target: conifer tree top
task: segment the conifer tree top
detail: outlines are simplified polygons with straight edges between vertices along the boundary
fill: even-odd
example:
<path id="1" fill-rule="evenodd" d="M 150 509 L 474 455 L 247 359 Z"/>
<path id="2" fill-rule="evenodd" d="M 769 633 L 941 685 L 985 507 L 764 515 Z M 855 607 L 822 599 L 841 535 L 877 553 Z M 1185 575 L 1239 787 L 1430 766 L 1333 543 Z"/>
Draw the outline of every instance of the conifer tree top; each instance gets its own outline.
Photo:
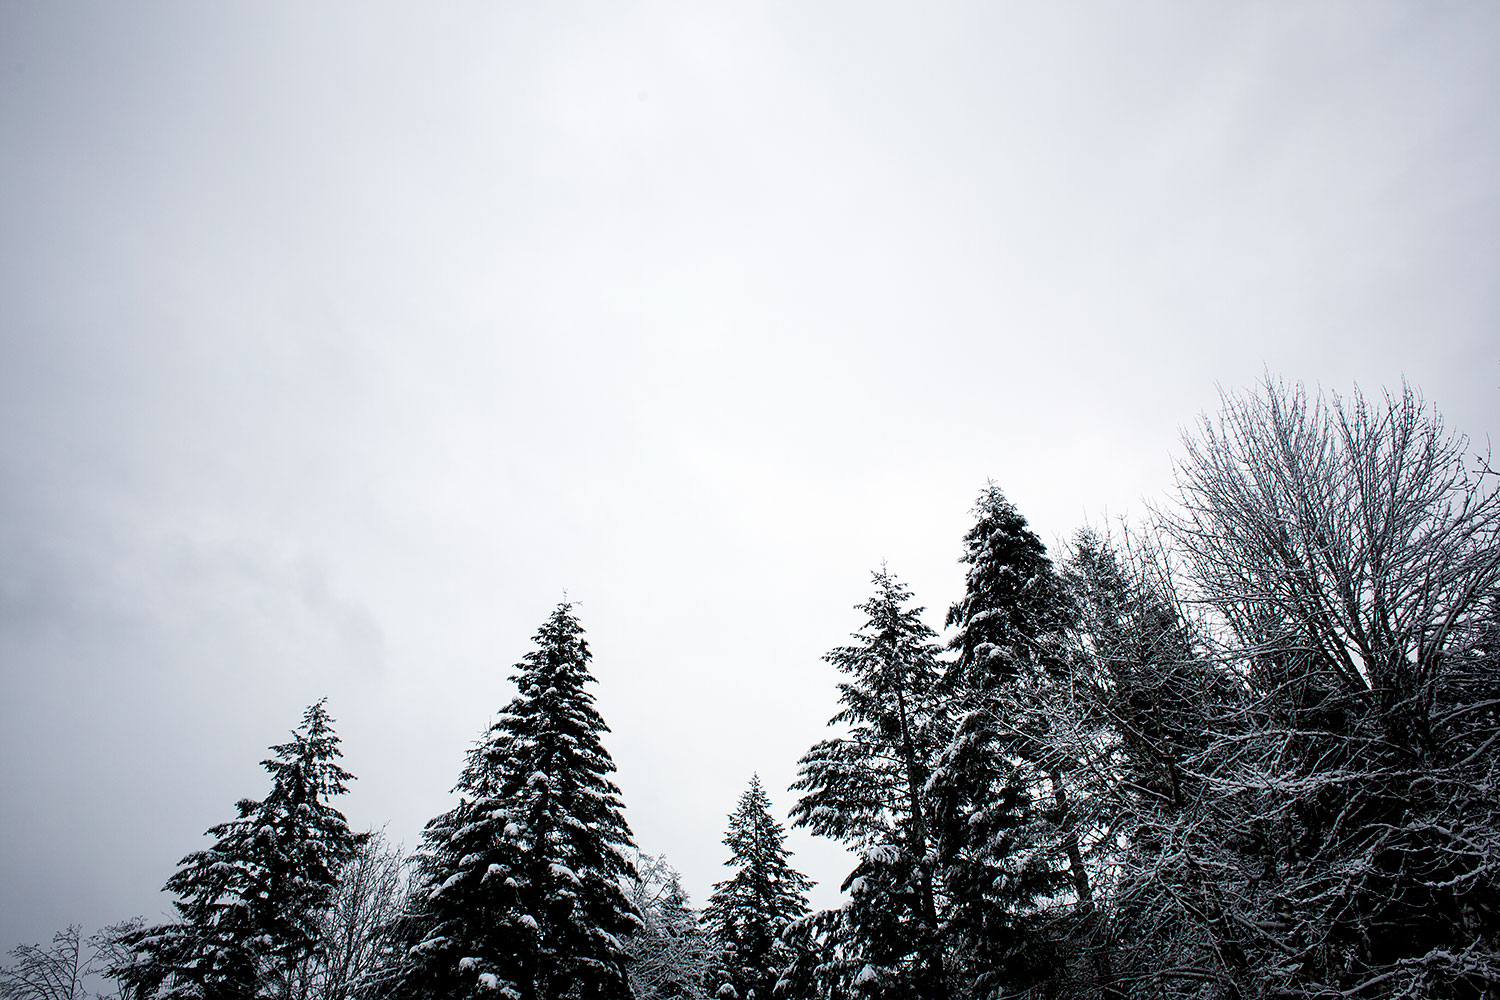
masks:
<path id="1" fill-rule="evenodd" d="M 522 785 L 560 781 L 590 785 L 605 796 L 604 804 L 620 809 L 619 790 L 603 777 L 617 769 L 599 737 L 610 729 L 594 706 L 594 696 L 584 685 L 594 680 L 588 668 L 592 656 L 570 602 L 561 602 L 534 635 L 535 648 L 517 664 L 512 678 L 519 691 L 492 726 L 487 753 L 509 780 L 501 787 L 514 792 Z M 513 766 L 516 761 L 526 761 L 533 770 L 522 775 Z M 608 825 L 622 829 L 628 842 L 628 829 L 619 815 Z"/>
<path id="2" fill-rule="evenodd" d="M 342 754 L 323 700 L 308 708 L 289 742 L 270 747 L 273 755 L 262 763 L 272 777 L 272 789 L 264 800 L 243 799 L 236 804 L 237 818 L 210 828 L 215 844 L 184 857 L 164 888 L 180 897 L 173 903 L 180 919 L 176 923 L 135 930 L 120 941 L 134 953 L 134 961 L 113 971 L 123 984 L 143 996 L 155 994 L 174 998 L 252 996 L 281 988 L 303 962 L 323 948 L 319 920 L 337 885 L 338 873 L 369 835 L 352 833 L 343 815 L 326 800 L 344 792 L 353 775 L 335 762 Z"/>
<path id="3" fill-rule="evenodd" d="M 355 778 L 350 772 L 335 763 L 342 755 L 339 738 L 331 727 L 332 719 L 326 710 L 326 697 L 305 709 L 300 728 L 292 732 L 292 741 L 270 747 L 275 756 L 262 761 L 262 766 L 272 775 L 275 789 L 298 789 L 322 799 L 348 792 L 347 783 Z"/>
<path id="4" fill-rule="evenodd" d="M 533 649 L 514 667 L 517 692 L 470 755 L 457 789 L 465 794 L 458 807 L 428 823 L 423 851 L 427 870 L 421 941 L 411 954 L 405 980 L 422 995 L 457 997 L 628 997 L 626 938 L 640 930 L 641 919 L 623 887 L 635 874 L 619 790 L 607 777 L 616 768 L 599 737 L 608 730 L 587 689 L 591 654 L 571 605 L 562 601 L 537 631 Z"/>
<path id="5" fill-rule="evenodd" d="M 876 593 L 855 608 L 868 616 L 862 630 L 852 634 L 853 644 L 835 648 L 823 658 L 852 678 L 839 684 L 843 708 L 830 723 L 863 723 L 882 718 L 894 708 L 888 700 L 896 691 L 926 690 L 938 677 L 936 634 L 923 622 L 924 607 L 907 607 L 912 598 L 911 590 L 884 566 L 872 575 Z"/>
<path id="6" fill-rule="evenodd" d="M 702 918 L 724 951 L 725 972 L 734 986 L 735 995 L 746 996 L 754 988 L 756 996 L 770 996 L 781 961 L 778 950 L 780 934 L 790 922 L 808 913 L 805 893 L 814 883 L 789 865 L 782 826 L 770 815 L 770 803 L 757 774 L 753 776 L 730 818 L 724 842 L 733 852 L 726 864 L 736 870 L 731 878 L 716 883 Z"/>
<path id="7" fill-rule="evenodd" d="M 1034 648 L 1039 636 L 1058 627 L 1064 616 L 1064 594 L 1045 547 L 1021 514 L 992 481 L 980 495 L 974 511 L 976 523 L 964 537 L 965 552 L 960 561 L 968 565 L 965 596 L 950 608 L 945 623 L 958 629 L 949 646 L 959 653 L 958 673 L 972 682 L 1014 669 L 991 661 L 1007 656 L 1026 655 Z"/>
<path id="8" fill-rule="evenodd" d="M 785 831 L 770 813 L 770 802 L 757 773 L 753 775 L 729 820 L 723 843 L 731 849 L 732 854 L 725 864 L 736 869 L 735 877 L 716 884 L 710 907 L 714 909 L 713 901 L 737 892 L 748 892 L 756 902 L 769 908 L 761 912 L 773 920 L 798 916 L 806 912 L 804 892 L 815 883 L 788 865 L 787 859 L 791 853 L 784 845 Z"/>

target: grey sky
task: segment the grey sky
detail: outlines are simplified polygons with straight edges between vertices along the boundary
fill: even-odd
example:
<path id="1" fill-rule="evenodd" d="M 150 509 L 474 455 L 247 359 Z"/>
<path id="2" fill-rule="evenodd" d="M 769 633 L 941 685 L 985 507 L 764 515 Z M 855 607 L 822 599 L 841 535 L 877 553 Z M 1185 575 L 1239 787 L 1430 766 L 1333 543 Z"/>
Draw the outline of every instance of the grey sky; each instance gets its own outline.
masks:
<path id="1" fill-rule="evenodd" d="M 1047 540 L 1164 495 L 1180 428 L 1263 370 L 1340 389 L 1416 383 L 1458 429 L 1482 441 L 1500 410 L 1500 7 L 1487 3 L 767 5 L 4 3 L 0 18 L 0 948 L 165 907 L 156 891 L 205 829 L 266 788 L 258 763 L 313 700 L 327 694 L 357 783 L 344 811 L 409 843 L 446 801 L 465 747 L 512 692 L 506 676 L 565 587 L 589 631 L 629 819 L 644 850 L 667 853 L 698 903 L 722 871 L 724 818 L 756 769 L 782 812 L 796 764 L 835 709 L 834 672 L 818 658 L 851 630 L 881 558 L 914 588 L 935 627 L 963 581 L 956 559 L 974 495 L 993 476 Z M 845 870 L 838 852 L 796 833 L 791 844 L 828 905 Z"/>

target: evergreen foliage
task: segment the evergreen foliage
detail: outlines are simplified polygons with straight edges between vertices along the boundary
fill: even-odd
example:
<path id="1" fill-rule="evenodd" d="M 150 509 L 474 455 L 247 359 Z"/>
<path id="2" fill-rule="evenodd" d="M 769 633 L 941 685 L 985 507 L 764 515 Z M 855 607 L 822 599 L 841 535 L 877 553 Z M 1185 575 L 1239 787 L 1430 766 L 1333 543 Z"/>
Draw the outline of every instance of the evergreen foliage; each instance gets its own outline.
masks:
<path id="1" fill-rule="evenodd" d="M 1070 665 L 1064 640 L 1072 608 L 1042 543 L 997 486 L 990 482 L 977 500 L 975 526 L 964 536 L 965 593 L 948 612 L 947 623 L 957 629 L 949 644 L 956 657 L 945 678 L 958 715 L 952 738 L 937 757 L 931 781 L 937 861 L 952 906 L 946 929 L 966 960 L 966 978 L 984 989 L 1015 989 L 1052 972 L 1061 960 L 1057 945 L 1059 923 L 1043 909 L 1073 885 L 1083 903 L 1090 893 L 1063 776 L 1077 764 L 1058 736 L 1072 729 L 1055 718 L 1059 689 L 1070 685 Z"/>
<path id="2" fill-rule="evenodd" d="M 814 883 L 789 865 L 784 830 L 769 812 L 770 803 L 756 774 L 729 819 L 724 843 L 732 850 L 726 865 L 735 869 L 732 877 L 715 884 L 703 917 L 719 949 L 721 972 L 715 995 L 726 996 L 721 987 L 729 984 L 735 996 L 747 1000 L 752 997 L 768 1000 L 789 956 L 779 939 L 786 926 L 808 912 L 805 892 Z"/>
<path id="3" fill-rule="evenodd" d="M 1180 806 L 1189 790 L 1184 788 L 1186 759 L 1205 748 L 1216 703 L 1232 698 L 1234 688 L 1216 675 L 1200 654 L 1201 640 L 1161 579 L 1160 571 L 1142 559 L 1127 567 L 1107 539 L 1086 528 L 1076 534 L 1061 575 L 1072 605 L 1075 664 L 1091 687 L 1092 707 L 1119 735 L 1124 766 L 1142 795 Z"/>
<path id="4" fill-rule="evenodd" d="M 941 677 L 934 632 L 921 621 L 922 608 L 910 608 L 911 592 L 884 568 L 874 574 L 875 594 L 859 608 L 868 618 L 852 645 L 836 648 L 824 657 L 848 677 L 839 686 L 842 709 L 829 723 L 846 728 L 846 735 L 819 743 L 803 759 L 795 788 L 804 792 L 792 814 L 798 824 L 841 841 L 857 852 L 860 860 L 843 887 L 851 896 L 839 920 L 851 961 L 859 961 L 868 993 L 881 996 L 945 997 L 949 994 L 933 864 L 929 780 L 934 759 L 951 732 L 939 687 Z"/>
<path id="5" fill-rule="evenodd" d="M 615 767 L 600 738 L 608 730 L 587 689 L 591 655 L 570 604 L 561 603 L 536 634 L 535 647 L 515 668 L 516 695 L 473 751 L 456 790 L 462 795 L 458 806 L 428 823 L 423 845 L 424 885 L 417 942 L 410 952 L 405 986 L 411 995 L 436 998 L 498 996 L 534 1000 L 629 997 L 627 938 L 642 922 L 622 885 L 636 874 L 627 853 L 632 844 L 618 789 L 608 777 Z"/>
<path id="6" fill-rule="evenodd" d="M 782 936 L 790 957 L 775 988 L 775 996 L 784 1000 L 844 1000 L 855 995 L 854 978 L 864 967 L 865 963 L 858 961 L 858 943 L 846 920 L 846 909 L 841 908 L 814 912 L 789 924 Z"/>
<path id="7" fill-rule="evenodd" d="M 952 680 L 975 690 L 987 688 L 1045 660 L 1050 651 L 1046 640 L 1065 626 L 1067 607 L 1064 592 L 1044 546 L 1024 518 L 993 481 L 981 492 L 974 511 L 976 522 L 964 537 L 965 593 L 948 611 L 945 625 L 957 629 L 949 644 L 957 655 Z"/>
<path id="8" fill-rule="evenodd" d="M 307 963 L 321 953 L 320 917 L 330 903 L 341 867 L 353 856 L 366 837 L 350 830 L 342 814 L 327 801 L 345 792 L 352 775 L 336 763 L 342 755 L 323 700 L 308 708 L 291 741 L 271 747 L 274 756 L 262 762 L 272 777 L 272 792 L 262 801 L 246 799 L 237 803 L 237 817 L 207 831 L 216 841 L 210 848 L 186 856 L 165 887 L 177 896 L 178 922 L 134 931 L 123 939 L 135 954 L 135 961 L 116 970 L 119 980 L 140 995 L 200 1000 L 249 1000 L 256 997 L 290 997 L 306 977 Z"/>

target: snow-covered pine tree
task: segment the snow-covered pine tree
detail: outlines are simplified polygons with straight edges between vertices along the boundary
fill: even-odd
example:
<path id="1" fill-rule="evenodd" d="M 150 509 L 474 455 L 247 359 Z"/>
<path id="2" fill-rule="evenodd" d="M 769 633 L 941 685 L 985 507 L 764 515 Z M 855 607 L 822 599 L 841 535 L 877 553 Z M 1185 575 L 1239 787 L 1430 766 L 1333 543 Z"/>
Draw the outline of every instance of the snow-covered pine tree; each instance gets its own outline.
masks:
<path id="1" fill-rule="evenodd" d="M 949 644 L 958 656 L 951 678 L 969 689 L 987 689 L 1024 671 L 1038 669 L 1052 659 L 1056 649 L 1047 641 L 1066 623 L 1068 608 L 1064 592 L 1043 544 L 1020 513 L 992 481 L 982 491 L 975 508 L 976 524 L 965 534 L 962 562 L 967 564 L 965 594 L 949 610 L 944 625 L 958 629 Z"/>
<path id="2" fill-rule="evenodd" d="M 770 803 L 756 774 L 729 819 L 725 843 L 733 852 L 726 864 L 734 869 L 733 877 L 715 884 L 703 917 L 719 948 L 723 982 L 716 985 L 717 995 L 724 995 L 722 987 L 727 982 L 738 998 L 769 1000 L 783 964 L 789 957 L 778 939 L 788 924 L 809 912 L 805 893 L 814 883 L 789 865 L 783 827 L 770 815 Z"/>
<path id="3" fill-rule="evenodd" d="M 321 917 L 330 906 L 343 868 L 370 836 L 351 831 L 343 814 L 326 803 L 334 796 L 344 794 L 353 775 L 335 762 L 343 756 L 326 707 L 326 698 L 309 707 L 291 741 L 272 747 L 274 756 L 261 763 L 273 777 L 272 790 L 255 814 L 257 844 L 266 851 L 264 897 L 251 908 L 262 912 L 255 920 L 271 943 L 267 982 L 273 994 L 288 998 L 297 995 L 313 973 L 309 964 L 323 949 Z"/>
<path id="4" fill-rule="evenodd" d="M 848 1000 L 856 995 L 852 979 L 865 967 L 857 959 L 858 945 L 848 925 L 846 909 L 819 910 L 793 922 L 783 931 L 782 940 L 792 955 L 775 986 L 774 995 L 778 1000 Z"/>
<path id="5" fill-rule="evenodd" d="M 802 759 L 800 776 L 793 787 L 804 792 L 792 814 L 798 824 L 841 841 L 859 853 L 859 863 L 844 885 L 851 897 L 842 916 L 843 930 L 859 964 L 862 990 L 873 996 L 940 998 L 950 996 L 938 901 L 941 891 L 934 881 L 928 781 L 934 759 L 951 733 L 939 686 L 941 674 L 933 631 L 921 621 L 922 608 L 909 607 L 911 592 L 883 567 L 874 576 L 875 594 L 859 608 L 868 618 L 853 645 L 836 648 L 824 657 L 849 677 L 839 685 L 842 707 L 829 724 L 848 727 L 846 735 L 819 743 Z"/>
<path id="6" fill-rule="evenodd" d="M 124 937 L 136 960 L 115 971 L 122 984 L 139 991 L 137 995 L 200 1000 L 249 1000 L 256 997 L 289 997 L 307 980 L 308 964 L 321 947 L 318 918 L 329 904 L 341 868 L 354 854 L 366 836 L 351 832 L 343 815 L 327 800 L 345 792 L 353 775 L 335 763 L 342 754 L 323 700 L 308 708 L 291 742 L 271 747 L 274 755 L 262 763 L 272 777 L 272 791 L 262 802 L 248 799 L 237 802 L 237 818 L 207 831 L 217 840 L 209 849 L 186 856 L 165 888 L 178 896 L 179 922 L 142 929 Z"/>
<path id="7" fill-rule="evenodd" d="M 1091 707 L 1102 715 L 1102 721 L 1118 734 L 1122 760 L 1132 795 L 1143 806 L 1149 803 L 1180 809 L 1191 792 L 1186 760 L 1207 746 L 1210 731 L 1225 724 L 1215 716 L 1225 704 L 1237 701 L 1237 692 L 1223 672 L 1214 668 L 1201 653 L 1202 640 L 1173 594 L 1168 573 L 1139 553 L 1126 551 L 1125 560 L 1107 538 L 1087 528 L 1076 533 L 1061 574 L 1073 608 L 1071 640 L 1074 656 L 1091 683 Z"/>
<path id="8" fill-rule="evenodd" d="M 520 920 L 526 914 L 517 874 L 522 867 L 518 827 L 509 820 L 501 802 L 482 786 L 461 781 L 455 790 L 462 794 L 457 806 L 427 823 L 416 859 L 419 875 L 408 909 L 410 918 L 397 929 L 408 945 L 396 994 L 402 998 L 429 1000 L 498 994 L 505 997 L 521 997 L 519 982 L 536 961 L 539 927 L 534 919 Z"/>
<path id="9" fill-rule="evenodd" d="M 473 752 L 458 785 L 460 804 L 427 825 L 422 851 L 425 886 L 418 939 L 410 953 L 406 981 L 407 993 L 446 1000 L 494 995 L 530 1000 L 629 998 L 626 937 L 641 928 L 640 917 L 621 885 L 636 874 L 627 854 L 632 845 L 617 787 L 608 777 L 615 767 L 600 738 L 608 730 L 588 690 L 590 653 L 570 603 L 561 602 L 533 639 L 537 647 L 515 667 L 518 692 Z"/>
<path id="10" fill-rule="evenodd" d="M 957 655 L 944 677 L 959 718 L 952 739 L 939 756 L 931 783 L 939 867 L 953 907 L 946 927 L 971 966 L 966 974 L 984 990 L 1002 984 L 1014 987 L 1056 971 L 1058 961 L 1037 906 L 1074 884 L 1084 905 L 1090 895 L 1062 780 L 1071 763 L 1055 750 L 1046 709 L 1049 686 L 1067 675 L 1067 649 L 1061 638 L 1070 615 L 1065 593 L 1040 540 L 997 486 L 990 482 L 978 498 L 975 526 L 965 535 L 966 590 L 946 619 L 957 630 L 949 645 Z"/>

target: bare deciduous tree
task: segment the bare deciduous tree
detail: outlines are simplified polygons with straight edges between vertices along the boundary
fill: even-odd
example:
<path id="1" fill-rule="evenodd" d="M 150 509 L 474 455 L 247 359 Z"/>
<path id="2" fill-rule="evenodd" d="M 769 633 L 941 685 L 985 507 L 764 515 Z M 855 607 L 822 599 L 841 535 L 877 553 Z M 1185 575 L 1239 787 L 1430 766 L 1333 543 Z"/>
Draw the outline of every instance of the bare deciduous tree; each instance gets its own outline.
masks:
<path id="1" fill-rule="evenodd" d="M 1137 894 L 1160 912 L 1180 914 L 1177 951 L 1161 972 L 1187 983 L 1212 982 L 1224 994 L 1433 996 L 1490 996 L 1500 989 L 1500 822 L 1494 783 L 1500 732 L 1496 625 L 1500 596 L 1500 501 L 1491 478 L 1464 469 L 1464 445 L 1410 389 L 1372 404 L 1356 392 L 1347 402 L 1268 382 L 1257 395 L 1226 398 L 1218 421 L 1204 420 L 1178 468 L 1178 506 L 1162 518 L 1192 597 L 1214 611 L 1219 662 L 1245 693 L 1242 705 L 1216 721 L 1209 744 L 1186 764 L 1201 792 L 1163 833 L 1154 869 L 1132 883 Z"/>
<path id="2" fill-rule="evenodd" d="M 11 950 L 12 965 L 0 967 L 0 1000 L 86 1000 L 88 995 L 84 981 L 90 973 L 89 961 L 84 948 L 80 925 L 74 924 L 54 935 L 50 945 L 22 944 Z"/>
<path id="3" fill-rule="evenodd" d="M 314 971 L 312 994 L 322 1000 L 348 1000 L 352 997 L 380 996 L 385 981 L 396 977 L 397 964 L 390 952 L 391 935 L 411 890 L 410 860 L 380 833 L 375 831 L 343 869 L 331 905 L 321 919 L 322 945 L 318 968 Z"/>
<path id="4" fill-rule="evenodd" d="M 633 961 L 629 968 L 631 992 L 639 1000 L 656 1000 L 660 998 L 700 998 L 708 996 L 705 991 L 712 965 L 711 948 L 681 888 L 679 875 L 663 856 L 638 854 L 634 860 L 638 877 L 628 886 L 630 897 L 643 918 L 643 928 L 631 939 L 630 950 Z"/>
<path id="5" fill-rule="evenodd" d="M 1297 653 L 1341 692 L 1373 700 L 1420 749 L 1432 749 L 1434 694 L 1443 673 L 1486 619 L 1500 576 L 1500 493 L 1464 468 L 1464 439 L 1446 433 L 1440 419 L 1409 388 L 1375 406 L 1356 392 L 1350 400 L 1309 398 L 1303 389 L 1267 384 L 1258 396 L 1226 398 L 1219 421 L 1205 420 L 1178 467 L 1179 510 L 1165 520 L 1202 599 L 1219 611 L 1242 648 Z"/>

